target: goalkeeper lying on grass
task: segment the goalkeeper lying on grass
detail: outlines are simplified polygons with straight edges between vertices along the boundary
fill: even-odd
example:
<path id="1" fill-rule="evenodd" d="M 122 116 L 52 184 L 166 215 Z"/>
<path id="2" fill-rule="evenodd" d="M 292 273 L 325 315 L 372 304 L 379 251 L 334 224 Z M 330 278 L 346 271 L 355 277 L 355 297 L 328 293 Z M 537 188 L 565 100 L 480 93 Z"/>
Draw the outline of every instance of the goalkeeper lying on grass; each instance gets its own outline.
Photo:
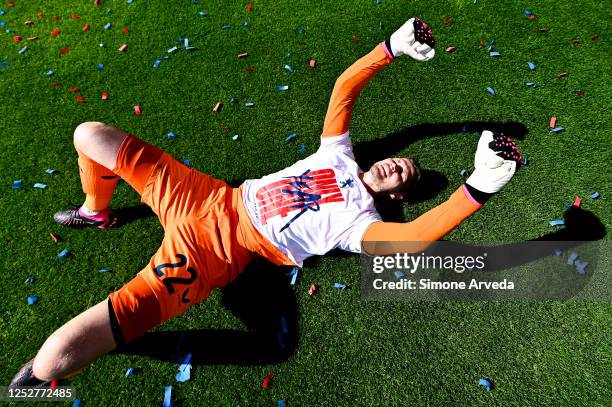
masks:
<path id="1" fill-rule="evenodd" d="M 101 229 L 113 227 L 115 219 L 109 207 L 118 176 L 122 178 L 138 192 L 159 218 L 165 232 L 161 247 L 146 266 L 136 277 L 106 299 L 72 319 L 50 336 L 34 358 L 22 366 L 10 385 L 43 385 L 53 379 L 62 378 L 85 367 L 103 355 L 143 334 L 155 326 L 183 313 L 191 306 L 205 300 L 214 288 L 226 286 L 238 276 L 252 259 L 262 257 L 277 265 L 301 266 L 307 257 L 324 254 L 335 248 L 360 253 L 366 243 L 380 241 L 412 241 L 431 242 L 442 238 L 475 212 L 511 179 L 521 158 L 514 142 L 502 135 L 484 131 L 478 144 L 473 174 L 446 202 L 408 223 L 384 223 L 374 207 L 374 198 L 385 196 L 401 200 L 407 187 L 421 176 L 415 160 L 404 158 L 388 158 L 376 163 L 365 173 L 356 164 L 348 131 L 353 107 L 362 88 L 381 70 L 403 54 L 420 62 L 434 58 L 434 41 L 430 28 L 417 17 L 408 21 L 388 39 L 348 68 L 336 81 L 325 120 L 319 149 L 316 153 L 279 172 L 257 179 L 247 180 L 237 189 L 184 165 L 159 149 L 120 130 L 101 123 L 89 122 L 79 125 L 74 134 L 82 185 L 86 196 L 83 206 L 58 212 L 55 217 L 56 222 L 71 227 L 95 226 Z M 385 256 L 385 250 L 374 249 L 368 254 Z"/>

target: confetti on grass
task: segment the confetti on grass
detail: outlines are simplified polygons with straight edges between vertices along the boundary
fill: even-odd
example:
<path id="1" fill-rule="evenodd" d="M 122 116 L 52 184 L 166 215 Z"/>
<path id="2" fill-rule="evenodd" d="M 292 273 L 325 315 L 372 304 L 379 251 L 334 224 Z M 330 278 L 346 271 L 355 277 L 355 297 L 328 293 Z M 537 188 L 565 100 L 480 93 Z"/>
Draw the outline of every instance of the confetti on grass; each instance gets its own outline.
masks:
<path id="1" fill-rule="evenodd" d="M 395 271 L 394 274 L 397 279 L 400 279 L 404 277 L 405 275 L 406 274 L 400 271 Z"/>
<path id="2" fill-rule="evenodd" d="M 487 391 L 491 391 L 492 390 L 494 386 L 491 380 L 487 378 L 481 378 L 479 381 L 479 385 L 484 386 L 484 387 Z"/>
<path id="3" fill-rule="evenodd" d="M 62 238 L 52 232 L 50 232 L 50 236 L 54 243 L 58 243 L 61 239 Z"/>
<path id="4" fill-rule="evenodd" d="M 36 278 L 32 276 L 28 276 L 25 281 L 26 284 L 30 285 L 35 283 L 36 279 Z"/>
<path id="5" fill-rule="evenodd" d="M 585 274 L 586 272 L 586 270 L 585 270 L 589 263 L 590 262 L 584 261 L 576 260 L 574 264 L 577 272 L 580 274 Z"/>
<path id="6" fill-rule="evenodd" d="M 467 169 L 463 169 L 460 171 L 460 175 L 463 177 L 465 177 L 469 176 L 469 171 L 465 170 Z"/>
<path id="7" fill-rule="evenodd" d="M 39 297 L 35 295 L 31 295 L 27 297 L 27 299 L 28 305 L 32 305 L 38 302 L 39 301 Z"/>
<path id="8" fill-rule="evenodd" d="M 48 186 L 46 184 L 40 183 L 36 183 L 32 186 L 35 188 L 40 189 L 44 189 Z"/>
<path id="9" fill-rule="evenodd" d="M 348 287 L 344 284 L 338 283 L 334 283 L 334 288 L 341 289 L 345 289 Z"/>
<path id="10" fill-rule="evenodd" d="M 317 290 L 317 288 L 316 284 L 312 284 L 309 288 L 308 293 L 311 297 Z"/>
<path id="11" fill-rule="evenodd" d="M 129 367 L 131 368 L 128 368 L 125 374 L 125 376 L 126 378 L 131 377 L 137 374 L 137 369 L 135 368 Z"/>
<path id="12" fill-rule="evenodd" d="M 262 384 L 263 388 L 268 389 L 271 383 L 271 380 L 275 377 L 275 373 L 274 372 L 270 372 L 264 379 Z"/>
<path id="13" fill-rule="evenodd" d="M 14 182 L 13 180 L 12 187 L 13 189 L 17 189 L 21 188 L 22 184 L 22 180 L 15 180 Z"/>
<path id="14" fill-rule="evenodd" d="M 574 202 L 572 206 L 578 207 L 578 209 L 581 205 L 581 198 L 577 196 L 576 195 Z"/>
<path id="15" fill-rule="evenodd" d="M 589 196 L 593 199 L 597 199 L 601 197 L 599 196 L 601 196 L 599 192 L 595 192 L 593 193 Z"/>
<path id="16" fill-rule="evenodd" d="M 255 105 L 255 103 L 251 102 L 245 102 L 244 105 L 246 107 L 254 107 Z"/>
<path id="17" fill-rule="evenodd" d="M 107 273 L 112 271 L 112 269 L 108 268 L 103 268 L 98 271 L 101 273 Z"/>
<path id="18" fill-rule="evenodd" d="M 557 127 L 550 129 L 551 132 L 556 133 L 561 132 L 565 130 L 565 128 L 561 127 Z"/>
<path id="19" fill-rule="evenodd" d="M 164 396 L 163 407 L 171 407 L 172 403 L 171 399 L 172 391 L 172 386 L 166 386 L 165 389 Z"/>
<path id="20" fill-rule="evenodd" d="M 497 51 L 490 51 L 489 54 L 491 57 L 500 57 L 501 55 L 501 53 Z"/>
<path id="21" fill-rule="evenodd" d="M 299 272 L 299 269 L 296 267 L 294 267 L 289 274 L 291 277 L 290 285 L 293 286 L 295 286 Z"/>
<path id="22" fill-rule="evenodd" d="M 213 108 L 213 112 L 219 112 L 222 108 L 222 103 L 218 102 L 217 102 Z"/>
<path id="23" fill-rule="evenodd" d="M 293 73 L 294 71 L 293 67 L 289 65 L 285 64 L 287 65 L 284 65 L 284 69 L 290 73 Z"/>
<path id="24" fill-rule="evenodd" d="M 557 118 L 555 117 L 557 116 L 552 116 L 550 120 L 549 126 L 551 129 L 555 128 Z"/>
<path id="25" fill-rule="evenodd" d="M 496 91 L 491 87 L 487 87 L 486 89 L 491 95 L 496 96 Z"/>
<path id="26" fill-rule="evenodd" d="M 290 134 L 288 137 L 286 137 L 285 141 L 288 142 L 290 142 L 296 139 L 297 138 L 297 134 L 295 133 Z"/>
<path id="27" fill-rule="evenodd" d="M 139 105 L 135 105 L 137 106 L 134 106 L 134 110 L 136 115 L 139 116 L 142 114 L 142 111 L 140 106 Z"/>
<path id="28" fill-rule="evenodd" d="M 60 259 L 63 259 L 67 257 L 69 254 L 70 253 L 68 249 L 64 249 L 56 256 Z"/>
<path id="29" fill-rule="evenodd" d="M 561 226 L 565 224 L 564 220 L 553 220 L 549 221 L 550 226 Z"/>
<path id="30" fill-rule="evenodd" d="M 567 264 L 570 265 L 574 265 L 574 263 L 578 258 L 578 254 L 574 252 L 571 252 L 567 260 Z"/>
<path id="31" fill-rule="evenodd" d="M 183 358 L 179 358 L 179 365 L 178 369 L 179 371 L 176 375 L 176 380 L 179 382 L 185 382 L 190 380 L 190 372 L 192 368 L 190 361 L 193 354 L 189 353 Z"/>
<path id="32" fill-rule="evenodd" d="M 317 64 L 317 61 L 313 59 L 309 61 L 309 66 L 312 68 L 316 68 Z"/>
<path id="33" fill-rule="evenodd" d="M 534 63 L 530 62 L 527 62 L 529 69 L 533 71 L 536 68 Z"/>

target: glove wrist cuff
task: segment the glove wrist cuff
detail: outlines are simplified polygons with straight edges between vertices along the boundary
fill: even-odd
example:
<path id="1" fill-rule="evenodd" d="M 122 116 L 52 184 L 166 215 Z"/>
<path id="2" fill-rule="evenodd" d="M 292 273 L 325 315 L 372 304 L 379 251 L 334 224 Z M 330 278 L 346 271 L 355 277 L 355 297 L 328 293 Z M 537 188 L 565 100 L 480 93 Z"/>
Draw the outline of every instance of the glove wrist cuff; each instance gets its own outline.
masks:
<path id="1" fill-rule="evenodd" d="M 465 183 L 464 186 L 465 187 L 464 192 L 468 193 L 470 198 L 476 202 L 481 205 L 483 205 L 495 194 L 493 193 L 489 193 L 481 191 L 475 188 L 467 183 Z"/>
<path id="2" fill-rule="evenodd" d="M 393 54 L 393 51 L 391 45 L 391 38 L 389 37 L 381 44 L 383 49 L 384 50 L 386 55 L 392 60 L 393 60 L 397 57 Z"/>

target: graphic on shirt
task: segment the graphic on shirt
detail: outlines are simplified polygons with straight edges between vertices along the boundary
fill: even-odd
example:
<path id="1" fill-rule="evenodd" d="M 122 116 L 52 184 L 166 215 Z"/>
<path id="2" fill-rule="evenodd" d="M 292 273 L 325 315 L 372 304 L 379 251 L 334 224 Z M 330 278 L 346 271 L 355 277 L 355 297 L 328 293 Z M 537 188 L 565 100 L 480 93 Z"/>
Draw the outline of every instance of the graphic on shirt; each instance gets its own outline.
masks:
<path id="1" fill-rule="evenodd" d="M 312 171 L 309 169 L 300 175 L 285 177 L 281 180 L 271 183 L 260 188 L 255 194 L 258 204 L 261 225 L 267 224 L 268 220 L 276 216 L 284 218 L 291 212 L 299 210 L 281 229 L 282 232 L 307 211 L 319 212 L 321 205 L 334 202 L 343 202 L 344 198 L 337 183 L 334 170 L 330 168 Z"/>
<path id="2" fill-rule="evenodd" d="M 346 181 L 341 181 L 340 188 L 352 188 L 354 185 L 354 180 L 350 177 L 345 180 Z"/>

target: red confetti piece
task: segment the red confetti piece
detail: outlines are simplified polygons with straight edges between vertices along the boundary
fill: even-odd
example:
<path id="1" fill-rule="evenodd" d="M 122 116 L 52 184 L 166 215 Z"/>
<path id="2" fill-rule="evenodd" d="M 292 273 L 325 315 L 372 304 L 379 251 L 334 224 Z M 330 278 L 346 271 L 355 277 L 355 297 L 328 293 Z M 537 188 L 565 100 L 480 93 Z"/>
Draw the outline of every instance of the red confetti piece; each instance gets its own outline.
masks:
<path id="1" fill-rule="evenodd" d="M 54 379 L 52 380 L 50 385 L 51 389 L 55 390 L 56 389 L 58 385 L 58 380 L 56 379 Z"/>
<path id="2" fill-rule="evenodd" d="M 448 47 L 446 50 L 447 53 L 451 53 L 455 51 L 456 49 L 457 48 L 450 46 L 452 47 Z"/>
<path id="3" fill-rule="evenodd" d="M 58 20 L 58 16 L 54 15 L 53 17 L 53 21 L 57 21 Z"/>
<path id="4" fill-rule="evenodd" d="M 38 12 L 37 15 L 38 18 L 43 18 L 44 16 L 42 12 Z"/>
<path id="5" fill-rule="evenodd" d="M 275 373 L 273 372 L 271 372 L 264 378 L 263 383 L 263 388 L 268 389 L 270 385 L 271 380 L 275 377 Z"/>
<path id="6" fill-rule="evenodd" d="M 83 32 L 88 31 L 90 29 L 90 25 L 87 23 L 85 23 L 82 29 Z"/>
<path id="7" fill-rule="evenodd" d="M 213 108 L 213 112 L 219 112 L 221 110 L 222 106 L 223 106 L 221 102 L 217 102 Z"/>
<path id="8" fill-rule="evenodd" d="M 134 110 L 136 115 L 139 116 L 142 114 L 141 107 L 137 105 L 135 107 L 134 105 Z"/>
<path id="9" fill-rule="evenodd" d="M 250 12 L 252 12 L 253 7 L 252 3 L 248 3 L 247 7 L 247 11 Z"/>
<path id="10" fill-rule="evenodd" d="M 101 5 L 100 4 L 100 0 L 94 0 L 94 4 L 97 6 Z"/>
<path id="11" fill-rule="evenodd" d="M 584 92 L 583 90 L 579 90 L 576 94 L 577 96 L 582 97 L 583 97 L 585 93 Z"/>
<path id="12" fill-rule="evenodd" d="M 456 21 L 453 19 L 445 19 L 441 22 L 446 23 L 453 23 Z"/>
<path id="13" fill-rule="evenodd" d="M 58 243 L 61 239 L 60 237 L 56 235 L 52 232 L 50 232 L 50 236 L 54 243 Z"/>
<path id="14" fill-rule="evenodd" d="M 311 297 L 317 290 L 317 288 L 316 284 L 312 284 L 309 288 L 308 293 Z"/>
<path id="15" fill-rule="evenodd" d="M 576 196 L 574 201 L 573 206 L 578 207 L 582 206 L 581 205 L 581 198 L 577 196 Z"/>
<path id="16" fill-rule="evenodd" d="M 533 15 L 531 15 L 528 17 L 532 20 L 535 20 L 536 16 L 532 14 Z"/>
<path id="17" fill-rule="evenodd" d="M 51 33 L 52 38 L 53 37 L 56 37 L 60 32 L 59 28 L 56 27 Z"/>
<path id="18" fill-rule="evenodd" d="M 107 100 L 109 95 L 108 94 L 107 92 L 102 92 L 101 99 L 103 100 Z"/>
<path id="19" fill-rule="evenodd" d="M 9 7 L 14 7 L 15 5 L 15 3 L 13 2 L 8 2 L 7 5 Z"/>
<path id="20" fill-rule="evenodd" d="M 13 41 L 16 43 L 21 41 L 22 39 L 22 37 L 18 35 L 17 35 L 13 37 Z"/>
<path id="21" fill-rule="evenodd" d="M 76 97 L 77 102 L 80 103 L 84 103 L 85 101 L 85 100 L 82 96 L 78 95 Z"/>
<path id="22" fill-rule="evenodd" d="M 58 83 L 52 83 L 52 87 L 56 89 L 59 89 L 60 88 L 60 84 Z"/>
<path id="23" fill-rule="evenodd" d="M 127 34 L 129 33 L 129 28 L 127 27 L 126 26 L 123 30 L 124 33 Z"/>
<path id="24" fill-rule="evenodd" d="M 80 17 L 76 14 L 74 14 L 70 17 L 73 19 L 77 19 Z"/>
<path id="25" fill-rule="evenodd" d="M 309 61 L 309 65 L 311 68 L 315 68 L 317 65 L 317 64 L 316 60 L 313 59 Z"/>
<path id="26" fill-rule="evenodd" d="M 556 124 L 556 120 L 557 120 L 556 116 L 552 116 L 550 120 L 549 126 L 550 128 L 554 128 Z"/>
<path id="27" fill-rule="evenodd" d="M 59 52 L 60 55 L 65 55 L 68 51 L 69 53 L 69 48 L 67 47 L 63 47 L 65 48 L 62 48 Z"/>
<path id="28" fill-rule="evenodd" d="M 351 38 L 351 40 L 355 42 L 360 40 L 360 37 L 356 35 L 352 35 Z"/>
<path id="29" fill-rule="evenodd" d="M 248 72 L 255 72 L 256 70 L 256 68 L 251 67 L 247 67 L 244 69 Z"/>
<path id="30" fill-rule="evenodd" d="M 599 35 L 595 34 L 594 34 L 589 38 L 594 41 L 598 39 L 599 39 Z"/>
<path id="31" fill-rule="evenodd" d="M 79 91 L 79 89 L 80 88 L 74 87 L 70 89 L 70 92 L 75 93 Z"/>
<path id="32" fill-rule="evenodd" d="M 249 54 L 247 53 L 249 52 L 243 52 L 238 54 L 238 58 L 247 58 Z"/>
<path id="33" fill-rule="evenodd" d="M 479 40 L 479 45 L 482 46 L 486 45 L 485 44 L 484 40 L 482 39 Z"/>

